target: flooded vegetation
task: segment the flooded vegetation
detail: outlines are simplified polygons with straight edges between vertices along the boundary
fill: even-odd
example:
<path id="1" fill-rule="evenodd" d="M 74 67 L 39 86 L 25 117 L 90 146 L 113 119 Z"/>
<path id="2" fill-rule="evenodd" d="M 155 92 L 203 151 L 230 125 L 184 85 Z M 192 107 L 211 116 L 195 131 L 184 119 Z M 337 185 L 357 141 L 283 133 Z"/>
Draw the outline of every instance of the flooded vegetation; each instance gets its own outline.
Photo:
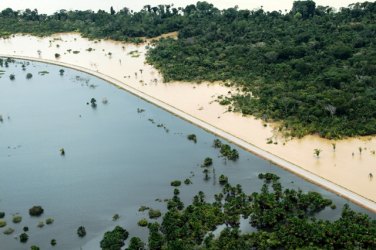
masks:
<path id="1" fill-rule="evenodd" d="M 120 232 L 126 245 L 142 245 L 150 235 L 158 235 L 160 229 L 156 222 L 161 223 L 166 212 L 178 208 L 182 209 L 196 199 L 195 195 L 202 191 L 196 204 L 203 203 L 203 193 L 208 204 L 215 201 L 215 194 L 221 193 L 228 183 L 240 184 L 245 193 L 259 192 L 264 182 L 258 178 L 260 173 L 270 172 L 281 176 L 280 182 L 284 187 L 316 191 L 324 195 L 324 202 L 315 217 L 333 220 L 340 218 L 342 208 L 346 201 L 275 166 L 225 141 L 219 141 L 215 136 L 105 82 L 89 75 L 65 68 L 40 63 L 9 60 L 7 67 L 1 67 L 4 76 L 14 75 L 15 79 L 4 77 L 0 79 L 0 112 L 2 119 L 0 126 L 0 168 L 2 173 L 0 177 L 0 206 L 1 244 L 8 249 L 29 249 L 33 246 L 48 249 L 53 245 L 55 249 L 99 249 L 101 245 L 110 244 L 107 240 L 113 232 Z M 240 229 L 245 232 L 253 231 L 251 224 L 239 223 Z M 237 151 L 236 161 L 224 160 L 225 155 L 232 154 Z M 187 140 L 187 135 L 195 135 L 196 143 Z M 362 208 L 349 204 L 354 210 L 366 212 Z M 207 178 L 203 178 L 202 170 L 207 168 Z M 333 200 L 333 209 L 329 207 L 328 199 Z M 215 225 L 221 225 L 224 221 L 219 218 Z M 28 72 L 34 77 L 26 79 Z M 216 210 L 208 205 L 209 212 Z M 217 141 L 218 149 L 212 146 Z M 212 231 L 213 224 L 207 230 Z M 174 195 L 171 199 L 171 189 Z"/>

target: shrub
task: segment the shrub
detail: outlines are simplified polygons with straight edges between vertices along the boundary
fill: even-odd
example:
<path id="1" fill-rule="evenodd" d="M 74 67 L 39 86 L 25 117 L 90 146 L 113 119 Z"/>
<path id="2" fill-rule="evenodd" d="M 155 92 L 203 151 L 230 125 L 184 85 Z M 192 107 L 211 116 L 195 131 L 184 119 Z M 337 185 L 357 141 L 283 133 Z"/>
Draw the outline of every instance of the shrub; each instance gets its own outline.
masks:
<path id="1" fill-rule="evenodd" d="M 138 225 L 141 227 L 146 227 L 148 224 L 148 222 L 146 218 L 144 218 L 138 221 Z"/>
<path id="2" fill-rule="evenodd" d="M 39 250 L 41 249 L 37 246 L 33 245 L 32 247 L 31 245 L 31 250 Z"/>
<path id="3" fill-rule="evenodd" d="M 222 185 L 229 183 L 228 182 L 228 177 L 223 175 L 224 174 L 220 175 L 219 179 L 219 183 Z"/>
<path id="4" fill-rule="evenodd" d="M 44 227 L 44 225 L 45 225 L 43 221 L 39 221 L 37 226 L 40 228 Z"/>
<path id="5" fill-rule="evenodd" d="M 155 219 L 160 217 L 161 215 L 161 214 L 160 210 L 156 209 L 150 209 L 148 213 L 150 219 Z"/>
<path id="6" fill-rule="evenodd" d="M 175 180 L 171 182 L 171 186 L 176 187 L 180 186 L 181 185 L 181 181 L 179 180 Z"/>
<path id="7" fill-rule="evenodd" d="M 53 247 L 54 246 L 58 243 L 56 243 L 56 239 L 52 239 L 50 243 Z"/>
<path id="8" fill-rule="evenodd" d="M 86 236 L 86 230 L 84 226 L 80 226 L 77 230 L 77 232 L 78 236 L 82 238 L 82 237 Z"/>
<path id="9" fill-rule="evenodd" d="M 0 219 L 0 228 L 5 227 L 7 224 L 5 220 Z"/>
<path id="10" fill-rule="evenodd" d="M 18 215 L 14 215 L 12 219 L 13 223 L 20 223 L 22 220 L 22 216 Z"/>
<path id="11" fill-rule="evenodd" d="M 46 219 L 46 224 L 49 225 L 53 223 L 54 221 L 54 219 L 53 218 L 50 218 Z"/>
<path id="12" fill-rule="evenodd" d="M 25 232 L 29 231 L 29 229 L 26 225 L 24 228 L 23 226 L 23 231 Z"/>
<path id="13" fill-rule="evenodd" d="M 119 219 L 120 218 L 119 214 L 114 214 L 112 218 L 113 221 L 115 221 Z"/>
<path id="14" fill-rule="evenodd" d="M 26 79 L 30 79 L 34 76 L 30 73 L 27 73 L 26 78 Z"/>
<path id="15" fill-rule="evenodd" d="M 21 243 L 26 243 L 27 242 L 29 237 L 28 234 L 24 233 L 22 233 L 19 237 Z"/>
<path id="16" fill-rule="evenodd" d="M 14 231 L 14 229 L 12 228 L 8 228 L 2 232 L 4 233 L 2 234 L 8 235 L 12 234 Z"/>
<path id="17" fill-rule="evenodd" d="M 128 238 L 129 234 L 128 231 L 123 228 L 119 226 L 116 226 L 113 231 L 109 231 L 105 233 L 103 238 L 100 243 L 100 247 L 103 249 L 120 250 L 123 245 L 124 247 L 124 241 Z"/>
<path id="18" fill-rule="evenodd" d="M 56 59 L 60 58 L 60 54 L 59 53 L 55 53 L 55 57 Z"/>
<path id="19" fill-rule="evenodd" d="M 204 165 L 204 167 L 208 167 L 212 165 L 213 163 L 213 162 L 212 158 L 208 157 L 204 159 L 203 167 Z"/>
<path id="20" fill-rule="evenodd" d="M 29 209 L 29 215 L 32 216 L 41 216 L 39 215 L 43 214 L 44 210 L 41 206 L 33 206 L 33 207 Z"/>
<path id="21" fill-rule="evenodd" d="M 149 210 L 149 207 L 145 206 L 141 206 L 138 210 L 138 211 L 143 212 L 146 210 Z"/>
<path id="22" fill-rule="evenodd" d="M 192 184 L 192 181 L 191 180 L 187 178 L 187 179 L 184 180 L 184 184 L 188 185 Z"/>
<path id="23" fill-rule="evenodd" d="M 11 81 L 15 80 L 15 76 L 16 75 L 12 74 L 9 76 L 10 80 L 13 80 Z"/>
<path id="24" fill-rule="evenodd" d="M 0 219 L 4 218 L 5 216 L 5 212 L 0 212 Z"/>
<path id="25" fill-rule="evenodd" d="M 189 134 L 187 137 L 187 139 L 194 142 L 195 143 L 197 143 L 197 138 L 195 134 Z"/>

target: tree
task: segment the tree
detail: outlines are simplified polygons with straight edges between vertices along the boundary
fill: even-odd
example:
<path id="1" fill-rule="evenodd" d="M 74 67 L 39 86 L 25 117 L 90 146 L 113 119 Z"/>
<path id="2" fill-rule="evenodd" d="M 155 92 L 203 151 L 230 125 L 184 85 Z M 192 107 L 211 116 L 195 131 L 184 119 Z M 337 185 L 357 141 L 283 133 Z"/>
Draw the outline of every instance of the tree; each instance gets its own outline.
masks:
<path id="1" fill-rule="evenodd" d="M 128 231 L 123 228 L 119 226 L 117 226 L 111 231 L 109 231 L 105 233 L 103 238 L 100 243 L 100 247 L 104 250 L 121 250 L 121 247 L 124 246 L 124 241 L 128 238 L 129 234 Z"/>
<path id="2" fill-rule="evenodd" d="M 314 155 L 318 158 L 319 158 L 320 154 L 322 151 L 321 149 L 316 149 L 318 148 L 314 149 Z"/>
<path id="3" fill-rule="evenodd" d="M 316 5 L 314 1 L 310 0 L 306 0 L 304 1 L 294 1 L 293 4 L 292 11 L 291 11 L 293 15 L 299 13 L 301 14 L 303 19 L 306 19 L 312 17 L 315 13 Z"/>

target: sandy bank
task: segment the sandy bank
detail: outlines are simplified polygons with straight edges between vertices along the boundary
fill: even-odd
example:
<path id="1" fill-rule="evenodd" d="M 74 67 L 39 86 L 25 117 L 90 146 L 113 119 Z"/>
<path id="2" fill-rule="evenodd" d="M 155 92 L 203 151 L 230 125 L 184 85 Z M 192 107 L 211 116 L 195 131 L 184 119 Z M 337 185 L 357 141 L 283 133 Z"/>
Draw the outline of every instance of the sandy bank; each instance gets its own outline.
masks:
<path id="1" fill-rule="evenodd" d="M 87 72 L 108 81 L 216 134 L 225 138 L 269 160 L 343 196 L 376 212 L 376 180 L 369 179 L 369 173 L 376 174 L 376 156 L 374 152 L 376 148 L 376 138 L 354 138 L 335 142 L 319 138 L 315 136 L 310 136 L 285 142 L 283 138 L 274 136 L 273 128 L 269 125 L 265 127 L 262 122 L 251 117 L 244 117 L 238 114 L 226 112 L 226 108 L 219 105 L 215 100 L 218 95 L 225 95 L 232 90 L 218 84 L 168 83 L 163 83 L 161 75 L 151 66 L 144 63 L 146 50 L 145 45 L 135 45 L 109 41 L 90 41 L 75 34 L 59 34 L 52 37 L 42 38 L 17 35 L 8 39 L 0 39 L 0 54 L 3 55 L 52 63 Z M 315 147 L 323 150 L 317 159 L 313 154 Z M 273 143 L 267 144 L 267 138 L 272 138 Z M 336 150 L 333 150 L 332 143 L 336 143 Z M 59 59 L 54 58 L 56 53 L 60 54 Z M 6 72 L 5 77 L 13 72 Z"/>

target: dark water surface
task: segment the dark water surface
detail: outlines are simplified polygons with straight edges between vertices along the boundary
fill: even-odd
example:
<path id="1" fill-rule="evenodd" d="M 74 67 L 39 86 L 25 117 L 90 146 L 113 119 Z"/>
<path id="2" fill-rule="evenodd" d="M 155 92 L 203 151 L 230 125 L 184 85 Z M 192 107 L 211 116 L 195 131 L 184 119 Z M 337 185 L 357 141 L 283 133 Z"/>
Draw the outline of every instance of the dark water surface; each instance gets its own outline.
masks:
<path id="1" fill-rule="evenodd" d="M 51 239 L 56 239 L 57 244 L 53 249 L 98 249 L 102 234 L 116 225 L 124 226 L 134 236 L 146 237 L 147 229 L 137 227 L 137 221 L 143 217 L 147 218 L 147 213 L 138 212 L 138 208 L 143 205 L 164 210 L 165 204 L 156 200 L 170 198 L 173 190 L 169 183 L 176 179 L 183 180 L 193 175 L 192 179 L 193 185 L 181 187 L 181 199 L 188 203 L 199 190 L 204 191 L 209 199 L 222 188 L 214 181 L 221 174 L 227 175 L 232 184 L 241 184 L 246 192 L 260 191 L 261 183 L 257 177 L 260 172 L 270 172 L 280 175 L 283 186 L 318 191 L 338 204 L 335 210 L 327 209 L 320 214 L 319 218 L 334 219 L 338 218 L 345 200 L 265 161 L 239 148 L 240 158 L 237 162 L 225 162 L 211 146 L 215 136 L 157 107 L 90 75 L 66 68 L 64 76 L 58 74 L 62 67 L 32 62 L 23 71 L 19 60 L 18 61 L 0 69 L 5 71 L 0 80 L 0 114 L 4 118 L 0 125 L 0 210 L 5 212 L 8 225 L 16 230 L 12 235 L 6 236 L 2 232 L 6 227 L 0 229 L 0 250 L 29 249 L 31 245 L 37 245 L 43 249 L 49 249 Z M 216 178 L 212 176 L 209 181 L 204 181 L 202 170 L 199 166 L 205 157 L 213 157 Z M 46 212 L 39 218 L 31 218 L 28 214 L 28 209 L 34 205 L 42 205 Z M 24 226 L 29 226 L 29 241 L 24 245 L 14 238 L 21 233 Z M 81 240 L 75 232 L 80 225 L 86 226 L 87 236 Z M 53 224 L 38 228 L 37 223 L 49 217 L 55 218 Z M 11 223 L 12 215 L 17 213 L 23 216 L 23 221 L 18 224 Z M 196 133 L 198 140 L 196 144 L 186 139 L 187 134 Z M 97 99 L 97 109 L 87 104 L 92 98 Z M 116 212 L 122 217 L 114 223 L 112 217 Z M 64 148 L 66 153 L 64 157 L 60 155 L 59 148 Z M 32 79 L 27 80 L 25 75 L 29 72 L 33 74 Z M 13 81 L 8 78 L 12 72 L 17 78 Z M 351 205 L 355 210 L 365 212 L 364 209 Z M 146 110 L 141 113 L 136 112 L 138 108 Z M 104 98 L 108 100 L 107 104 L 101 103 Z M 47 70 L 49 74 L 37 74 Z M 163 124 L 167 129 L 156 125 Z"/>

